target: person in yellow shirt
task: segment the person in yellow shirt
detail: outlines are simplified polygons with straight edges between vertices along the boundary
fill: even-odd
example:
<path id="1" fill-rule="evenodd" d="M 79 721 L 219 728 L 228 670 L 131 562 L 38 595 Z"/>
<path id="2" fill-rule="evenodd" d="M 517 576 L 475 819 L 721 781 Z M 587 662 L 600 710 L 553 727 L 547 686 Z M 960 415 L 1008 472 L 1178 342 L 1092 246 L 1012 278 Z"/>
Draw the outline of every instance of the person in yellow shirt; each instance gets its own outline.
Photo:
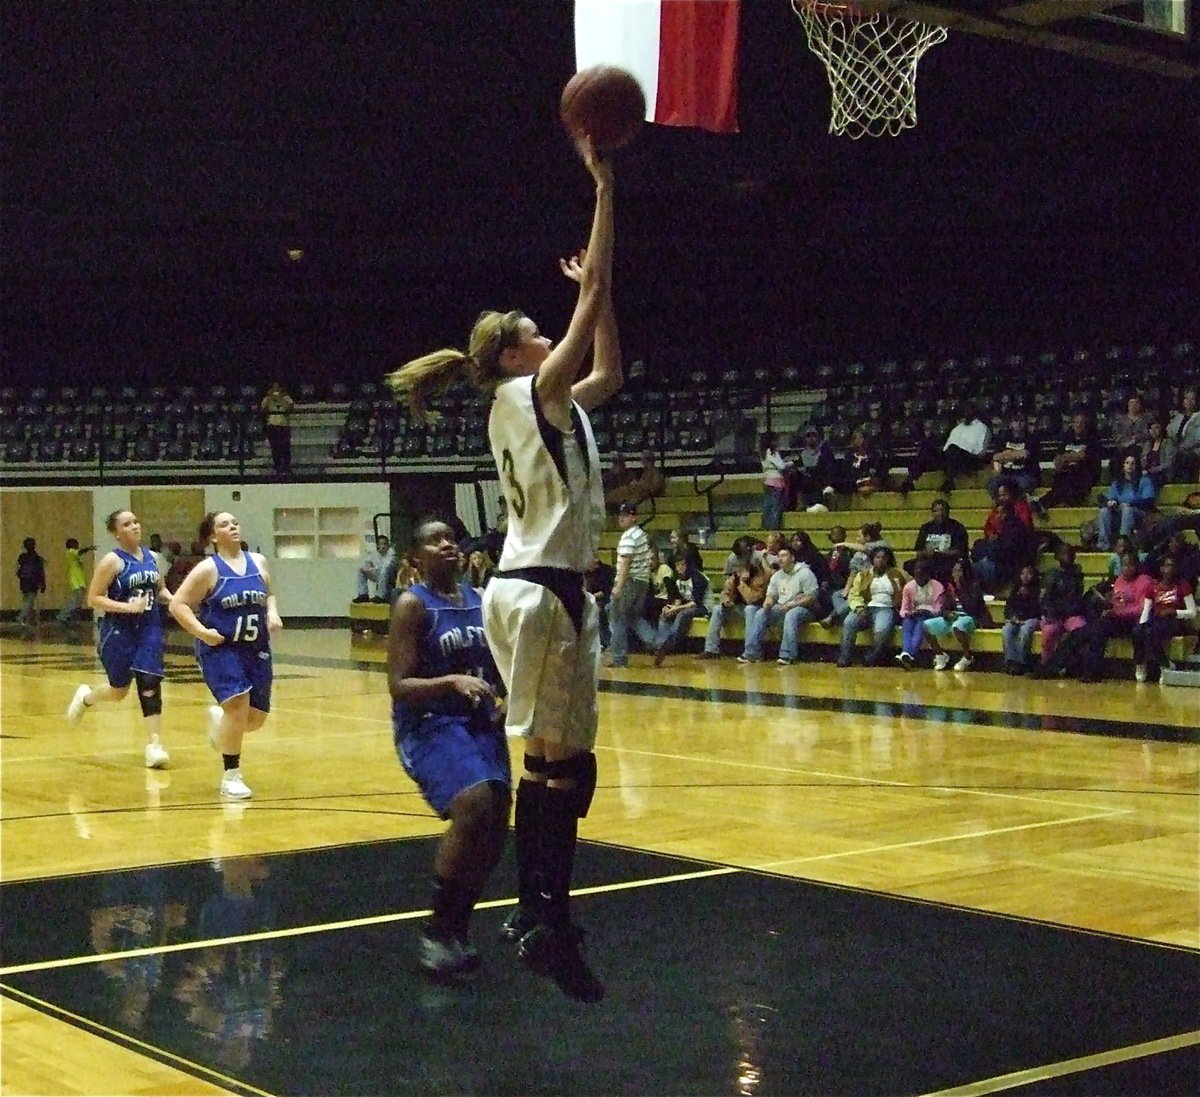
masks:
<path id="1" fill-rule="evenodd" d="M 65 628 L 69 628 L 82 605 L 88 584 L 84 572 L 82 556 L 94 550 L 94 545 L 81 548 L 77 539 L 71 537 L 65 541 L 65 558 L 68 592 L 63 606 L 56 618 L 56 623 Z"/>

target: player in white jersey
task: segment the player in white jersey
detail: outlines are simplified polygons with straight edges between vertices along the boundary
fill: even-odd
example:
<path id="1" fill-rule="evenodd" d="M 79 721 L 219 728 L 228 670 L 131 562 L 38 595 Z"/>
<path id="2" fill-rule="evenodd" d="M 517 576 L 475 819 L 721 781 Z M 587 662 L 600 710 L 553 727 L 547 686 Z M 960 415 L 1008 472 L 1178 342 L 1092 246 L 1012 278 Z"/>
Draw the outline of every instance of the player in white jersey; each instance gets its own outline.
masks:
<path id="1" fill-rule="evenodd" d="M 524 772 L 517 789 L 515 827 L 517 845 L 519 906 L 505 924 L 504 938 L 519 942 L 518 955 L 534 970 L 552 977 L 566 994 L 583 1001 L 599 1001 L 605 990 L 589 969 L 581 951 L 581 932 L 570 920 L 569 898 L 578 821 L 587 814 L 596 785 L 597 684 L 600 652 L 598 612 L 593 597 L 584 590 L 584 573 L 595 558 L 604 513 L 600 463 L 587 413 L 619 389 L 624 377 L 611 294 L 613 239 L 613 178 L 611 168 L 586 140 L 579 149 L 596 185 L 596 204 L 588 247 L 576 257 L 559 261 L 564 275 L 579 285 L 578 300 L 566 334 L 555 347 L 522 312 L 483 312 L 472 329 L 467 353 L 444 349 L 414 360 L 388 376 L 394 392 L 406 394 L 413 413 L 427 419 L 426 401 L 465 371 L 479 388 L 494 393 L 488 433 L 510 519 L 498 571 L 485 591 L 483 607 L 486 636 L 508 692 L 507 732 L 525 738 Z M 588 347 L 595 347 L 591 371 L 577 380 Z"/>

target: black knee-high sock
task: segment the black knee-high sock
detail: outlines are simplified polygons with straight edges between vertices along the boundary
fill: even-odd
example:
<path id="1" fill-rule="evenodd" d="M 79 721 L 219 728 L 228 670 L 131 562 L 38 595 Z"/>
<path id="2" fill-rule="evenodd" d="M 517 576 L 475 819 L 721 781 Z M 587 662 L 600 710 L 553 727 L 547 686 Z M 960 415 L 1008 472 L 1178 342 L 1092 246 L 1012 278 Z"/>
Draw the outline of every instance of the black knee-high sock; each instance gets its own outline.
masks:
<path id="1" fill-rule="evenodd" d="M 518 898 L 522 907 L 534 912 L 539 909 L 542 887 L 541 856 L 543 804 L 547 787 L 545 783 L 522 778 L 518 784 L 514 818 L 514 827 L 518 872 Z"/>
<path id="2" fill-rule="evenodd" d="M 434 883 L 432 905 L 433 914 L 430 924 L 431 935 L 444 940 L 456 937 L 465 937 L 476 896 L 476 889 L 457 880 L 438 876 Z"/>
<path id="3" fill-rule="evenodd" d="M 543 870 L 541 903 L 543 919 L 550 925 L 565 926 L 570 922 L 569 894 L 572 880 L 578 826 L 577 803 L 573 790 L 547 787 L 542 810 L 542 856 Z"/>

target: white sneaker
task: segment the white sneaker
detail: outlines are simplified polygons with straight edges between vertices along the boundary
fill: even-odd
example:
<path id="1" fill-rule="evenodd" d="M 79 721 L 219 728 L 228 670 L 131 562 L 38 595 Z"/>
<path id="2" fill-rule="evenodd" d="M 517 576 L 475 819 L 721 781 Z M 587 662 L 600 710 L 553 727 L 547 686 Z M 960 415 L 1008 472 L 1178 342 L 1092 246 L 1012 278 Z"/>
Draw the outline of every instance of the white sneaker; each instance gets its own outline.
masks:
<path id="1" fill-rule="evenodd" d="M 66 717 L 69 723 L 73 725 L 78 724 L 82 718 L 87 707 L 86 701 L 91 692 L 91 688 L 85 684 L 78 687 L 66 711 Z"/>
<path id="2" fill-rule="evenodd" d="M 224 772 L 220 786 L 220 794 L 223 799 L 239 801 L 251 799 L 252 795 L 251 789 L 244 783 L 240 768 Z"/>
<path id="3" fill-rule="evenodd" d="M 1139 683 L 1143 683 L 1147 681 L 1148 675 L 1148 670 L 1146 664 L 1137 664 L 1135 667 L 1135 680 Z"/>
<path id="4" fill-rule="evenodd" d="M 147 769 L 165 769 L 169 763 L 169 754 L 162 745 L 158 736 L 154 735 L 145 748 L 145 765 Z"/>
<path id="5" fill-rule="evenodd" d="M 937 671 L 945 670 L 949 665 L 950 656 L 945 652 L 935 655 L 933 662 L 933 669 Z"/>
<path id="6" fill-rule="evenodd" d="M 430 975 L 436 977 L 445 977 L 464 972 L 472 967 L 473 960 L 466 954 L 463 946 L 457 940 L 443 941 L 422 933 L 418 943 L 418 961 L 421 968 Z M 474 966 L 478 966 L 478 956 L 477 951 L 474 955 Z"/>
<path id="7" fill-rule="evenodd" d="M 206 708 L 207 733 L 208 741 L 214 750 L 221 754 L 218 736 L 223 715 L 223 709 L 217 705 L 211 705 Z"/>
<path id="8" fill-rule="evenodd" d="M 902 652 L 895 656 L 896 661 L 906 670 L 913 669 L 915 661 L 913 656 L 907 652 Z"/>
<path id="9" fill-rule="evenodd" d="M 829 513 L 829 507 L 822 503 L 814 503 L 806 508 L 806 513 Z"/>
<path id="10" fill-rule="evenodd" d="M 965 655 L 957 661 L 954 666 L 954 671 L 966 671 L 970 669 L 973 664 L 973 659 L 969 656 Z"/>

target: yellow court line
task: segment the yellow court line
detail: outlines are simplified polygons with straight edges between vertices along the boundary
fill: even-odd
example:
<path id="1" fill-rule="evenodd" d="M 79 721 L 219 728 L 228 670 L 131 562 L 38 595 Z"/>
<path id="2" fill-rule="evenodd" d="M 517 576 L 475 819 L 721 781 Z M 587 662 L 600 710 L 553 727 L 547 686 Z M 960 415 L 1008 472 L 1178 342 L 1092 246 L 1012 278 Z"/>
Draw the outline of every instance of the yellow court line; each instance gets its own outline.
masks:
<path id="1" fill-rule="evenodd" d="M 111 1028 L 99 1022 L 7 985 L 0 985 L 0 993 L 53 1015 L 70 1020 L 86 1031 L 96 1032 L 112 1038 L 121 1043 L 129 1044 L 167 1060 L 185 1067 L 190 1071 L 208 1080 L 214 1079 L 230 1087 L 236 1086 L 263 1097 L 274 1097 L 271 1093 L 257 1088 L 243 1081 L 178 1055 L 159 1046 L 148 1043 L 126 1033 Z"/>
<path id="2" fill-rule="evenodd" d="M 107 953 L 62 958 L 0 968 L 0 977 L 105 963 L 148 956 L 215 948 L 251 942 L 282 939 L 408 921 L 430 916 L 433 911 L 426 909 L 274 930 Z M 597 886 L 572 890 L 571 896 L 580 896 L 681 882 L 707 877 L 734 874 L 745 870 L 723 866 L 718 868 Z M 513 906 L 519 901 L 515 897 L 476 903 L 476 910 Z"/>
<path id="3" fill-rule="evenodd" d="M 1010 1073 L 927 1094 L 923 1097 L 976 1097 L 1089 1070 L 1200 1044 L 1200 1031 L 1194 1031 L 1160 1039 Z"/>
<path id="4" fill-rule="evenodd" d="M 1112 818 L 1117 812 L 1104 812 L 1090 815 L 996 828 L 886 845 L 841 851 L 813 856 L 768 862 L 753 866 L 757 869 L 766 869 L 786 865 L 795 865 L 925 846 L 948 842 L 981 838 L 1018 831 L 1054 826 L 1060 826 L 1098 819 Z"/>

